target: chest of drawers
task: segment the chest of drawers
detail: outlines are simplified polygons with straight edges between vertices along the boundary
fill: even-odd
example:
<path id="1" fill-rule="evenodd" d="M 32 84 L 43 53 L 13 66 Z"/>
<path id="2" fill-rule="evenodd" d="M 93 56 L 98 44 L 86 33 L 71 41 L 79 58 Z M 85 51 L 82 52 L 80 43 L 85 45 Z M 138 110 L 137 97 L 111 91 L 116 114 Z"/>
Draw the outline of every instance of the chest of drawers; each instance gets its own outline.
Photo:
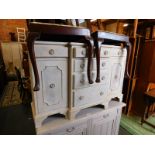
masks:
<path id="1" fill-rule="evenodd" d="M 96 65 L 96 58 L 92 58 L 91 71 L 91 75 L 94 82 L 93 84 L 89 84 L 87 76 L 87 65 L 88 59 L 86 58 L 87 54 L 87 48 L 85 44 L 79 43 L 73 43 L 63 42 L 65 43 L 54 42 L 36 41 L 34 45 L 35 57 L 39 75 L 40 83 L 40 91 L 33 91 L 33 102 L 32 104 L 35 123 L 36 128 L 38 129 L 38 133 L 42 133 L 39 129 L 44 123 L 44 122 L 49 116 L 57 114 L 63 114 L 65 118 L 63 121 L 64 126 L 58 130 L 56 127 L 56 132 L 52 127 L 52 133 L 55 134 L 100 134 L 104 133 L 109 134 L 114 133 L 114 131 L 109 130 L 114 124 L 114 119 L 116 119 L 116 114 L 112 114 L 112 117 L 110 111 L 106 114 L 100 118 L 100 116 L 89 119 L 91 122 L 91 131 L 87 131 L 88 126 L 87 125 L 88 121 L 82 119 L 84 122 L 77 123 L 75 120 L 80 111 L 96 105 L 103 105 L 102 109 L 108 109 L 110 100 L 113 98 L 118 97 L 120 102 L 122 97 L 122 87 L 123 83 L 126 60 L 126 49 L 122 49 L 118 46 L 104 45 L 101 46 L 101 53 L 100 70 L 101 82 L 96 84 L 95 80 L 97 72 Z M 97 128 L 102 128 L 102 125 L 105 126 L 104 121 L 104 116 L 108 121 L 108 125 L 106 121 L 105 122 L 107 127 L 102 131 Z M 31 71 L 32 85 L 33 86 L 35 82 L 33 73 Z M 65 127 L 65 123 L 67 126 L 67 121 L 70 125 L 71 121 L 74 125 L 69 126 Z M 55 122 L 55 116 L 50 120 Z"/>

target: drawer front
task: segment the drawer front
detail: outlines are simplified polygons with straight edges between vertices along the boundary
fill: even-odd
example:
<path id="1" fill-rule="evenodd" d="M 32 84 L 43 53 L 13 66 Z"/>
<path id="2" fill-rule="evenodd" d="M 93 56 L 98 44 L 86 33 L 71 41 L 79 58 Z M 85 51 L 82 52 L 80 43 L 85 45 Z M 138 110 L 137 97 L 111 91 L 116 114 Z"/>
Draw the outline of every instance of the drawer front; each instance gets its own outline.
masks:
<path id="1" fill-rule="evenodd" d="M 87 133 L 87 122 L 83 122 L 85 123 L 78 124 L 68 125 L 70 126 L 63 128 L 65 127 L 58 129 L 57 129 L 54 131 L 49 132 L 46 134 L 55 135 L 86 135 Z"/>
<path id="2" fill-rule="evenodd" d="M 79 88 L 87 87 L 92 86 L 96 84 L 95 82 L 96 78 L 96 71 L 93 71 L 92 74 L 92 79 L 94 82 L 94 84 L 89 84 L 87 76 L 87 73 L 86 72 L 80 73 L 75 73 L 73 76 L 73 80 L 74 78 L 73 83 L 74 89 Z M 100 74 L 101 78 L 101 80 L 100 84 L 108 84 L 108 80 L 110 83 L 109 76 L 110 75 L 108 70 L 102 70 Z"/>
<path id="3" fill-rule="evenodd" d="M 77 72 L 86 72 L 87 70 L 87 62 L 88 64 L 87 58 L 83 58 L 85 59 L 74 59 L 74 71 Z M 100 68 L 101 70 L 106 69 L 108 68 L 110 64 L 109 59 L 105 58 L 107 59 L 102 58 L 100 61 Z M 96 70 L 96 59 L 93 58 L 92 67 L 91 66 L 92 70 Z"/>
<path id="4" fill-rule="evenodd" d="M 74 57 L 86 57 L 87 53 L 87 48 L 85 47 L 73 47 L 73 53 Z"/>
<path id="5" fill-rule="evenodd" d="M 102 102 L 104 98 L 107 94 L 108 90 L 108 85 L 100 85 L 98 86 L 97 86 L 86 88 L 74 90 L 73 94 L 74 98 L 74 104 L 75 108 L 76 106 L 80 106 L 93 103 L 98 103 Z"/>
<path id="6" fill-rule="evenodd" d="M 35 56 L 38 57 L 68 57 L 68 47 L 66 47 L 62 45 L 41 45 L 37 44 L 35 45 L 34 46 Z"/>
<path id="7" fill-rule="evenodd" d="M 124 47 L 124 49 L 120 48 L 112 48 L 111 51 L 110 56 L 118 57 L 122 56 L 126 56 L 127 55 L 127 51 Z"/>
<path id="8" fill-rule="evenodd" d="M 101 57 L 109 57 L 114 56 L 115 58 L 115 56 L 119 57 L 122 56 L 126 56 L 127 55 L 127 51 L 126 48 L 122 49 L 121 47 L 107 47 L 101 46 Z"/>

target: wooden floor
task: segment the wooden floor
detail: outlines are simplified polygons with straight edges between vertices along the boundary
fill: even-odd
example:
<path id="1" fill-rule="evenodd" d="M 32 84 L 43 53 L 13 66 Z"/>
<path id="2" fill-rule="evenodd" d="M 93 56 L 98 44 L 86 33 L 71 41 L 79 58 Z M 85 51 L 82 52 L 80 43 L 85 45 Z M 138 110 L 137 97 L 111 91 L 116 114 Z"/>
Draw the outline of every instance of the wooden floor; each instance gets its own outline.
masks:
<path id="1" fill-rule="evenodd" d="M 8 83 L 5 88 L 2 96 L 0 102 L 0 107 L 6 107 L 14 105 L 21 104 L 22 102 L 20 98 L 20 95 L 18 89 L 18 82 L 16 81 L 12 81 L 8 82 Z"/>

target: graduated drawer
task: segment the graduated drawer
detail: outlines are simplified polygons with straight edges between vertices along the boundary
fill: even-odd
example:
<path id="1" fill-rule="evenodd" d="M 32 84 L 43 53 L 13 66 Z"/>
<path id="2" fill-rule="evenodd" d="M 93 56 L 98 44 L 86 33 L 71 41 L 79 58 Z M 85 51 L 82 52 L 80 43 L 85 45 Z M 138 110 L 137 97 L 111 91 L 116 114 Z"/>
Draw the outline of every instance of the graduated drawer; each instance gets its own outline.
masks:
<path id="1" fill-rule="evenodd" d="M 87 73 L 85 72 L 80 73 L 78 72 L 73 75 L 73 80 L 74 78 L 73 83 L 74 89 L 79 88 L 88 87 L 93 85 L 97 83 L 95 83 L 96 77 L 96 71 L 93 71 L 92 74 L 92 79 L 94 82 L 94 84 L 89 84 L 87 76 Z M 109 74 L 110 75 L 108 70 L 102 70 L 100 73 L 100 78 L 101 76 L 100 80 L 101 78 L 100 84 L 104 84 L 108 83 L 109 78 Z"/>
<path id="2" fill-rule="evenodd" d="M 76 57 L 86 57 L 87 53 L 87 48 L 85 47 L 78 46 L 80 47 L 73 47 L 73 56 Z"/>
<path id="3" fill-rule="evenodd" d="M 73 100 L 74 102 L 74 106 L 81 106 L 83 105 L 97 103 L 102 102 L 104 98 L 107 94 L 108 90 L 108 85 L 101 85 L 97 86 L 94 86 L 86 88 L 85 88 L 74 90 L 73 94 L 74 98 Z"/>
<path id="4" fill-rule="evenodd" d="M 103 113 L 102 113 L 97 116 L 93 117 L 92 122 L 93 123 L 95 123 L 99 121 L 103 121 L 102 122 L 111 120 L 116 118 L 117 114 L 117 109 L 107 109 L 109 110 L 104 110 Z"/>
<path id="5" fill-rule="evenodd" d="M 52 135 L 83 135 L 87 134 L 87 122 L 81 122 L 83 123 L 79 123 L 75 124 L 75 123 L 71 125 L 71 124 L 66 127 L 61 127 L 60 125 L 60 128 L 58 128 L 52 131 L 49 131 L 45 134 Z"/>
<path id="6" fill-rule="evenodd" d="M 87 71 L 88 59 L 86 58 L 82 58 L 84 59 L 74 59 L 74 72 L 86 72 Z M 100 60 L 100 69 L 102 70 L 108 68 L 110 63 L 108 58 L 103 58 L 101 59 Z M 93 58 L 92 65 L 92 70 L 96 70 L 96 58 Z"/>
<path id="7" fill-rule="evenodd" d="M 121 56 L 126 56 L 127 52 L 126 48 L 122 49 L 121 47 L 106 47 L 102 46 L 104 47 L 101 46 L 101 50 L 100 57 L 105 57 L 118 56 L 118 57 Z"/>
<path id="8" fill-rule="evenodd" d="M 122 56 L 126 56 L 127 52 L 128 51 L 124 48 L 125 49 L 119 48 L 112 48 L 111 51 L 110 56 L 115 56 L 113 57 L 117 56 L 116 57 Z"/>
<path id="9" fill-rule="evenodd" d="M 68 47 L 64 45 L 65 46 L 61 45 L 41 45 L 38 44 L 34 45 L 35 56 L 38 57 L 68 57 Z"/>

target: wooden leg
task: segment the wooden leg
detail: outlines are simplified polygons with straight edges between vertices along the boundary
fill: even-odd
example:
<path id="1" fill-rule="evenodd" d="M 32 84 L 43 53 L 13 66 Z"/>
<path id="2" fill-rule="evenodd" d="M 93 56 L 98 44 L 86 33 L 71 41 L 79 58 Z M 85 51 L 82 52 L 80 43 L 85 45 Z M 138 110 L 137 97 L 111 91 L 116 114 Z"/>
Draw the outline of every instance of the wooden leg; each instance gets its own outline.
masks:
<path id="1" fill-rule="evenodd" d="M 40 34 L 36 32 L 30 32 L 28 35 L 27 42 L 29 53 L 33 69 L 34 73 L 35 81 L 34 91 L 38 91 L 40 88 L 39 76 L 36 63 L 34 49 L 34 41 L 40 37 Z"/>
<path id="2" fill-rule="evenodd" d="M 100 53 L 101 45 L 103 42 L 103 40 L 99 41 L 101 40 L 99 40 L 95 42 L 95 53 L 96 57 L 97 71 L 96 82 L 99 83 L 100 81 Z"/>
<path id="3" fill-rule="evenodd" d="M 92 62 L 93 48 L 94 47 L 93 44 L 93 40 L 90 38 L 85 38 L 86 43 L 88 46 L 88 62 L 87 71 L 87 75 L 89 83 L 89 84 L 93 84 L 93 81 L 91 75 L 91 66 Z"/>

